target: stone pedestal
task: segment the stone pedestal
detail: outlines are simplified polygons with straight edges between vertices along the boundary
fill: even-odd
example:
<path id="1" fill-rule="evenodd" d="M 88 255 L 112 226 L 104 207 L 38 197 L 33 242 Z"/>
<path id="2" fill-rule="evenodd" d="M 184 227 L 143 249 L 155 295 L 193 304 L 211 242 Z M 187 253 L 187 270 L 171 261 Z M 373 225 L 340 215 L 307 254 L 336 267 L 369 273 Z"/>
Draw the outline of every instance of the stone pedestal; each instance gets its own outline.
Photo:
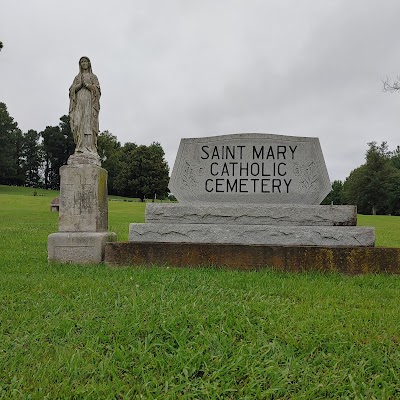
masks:
<path id="1" fill-rule="evenodd" d="M 356 206 L 284 205 L 232 205 L 209 205 L 152 204 L 148 203 L 146 207 L 146 223 L 130 223 L 129 241 L 138 242 L 199 243 L 213 243 L 259 245 L 306 246 L 325 246 L 338 247 L 342 246 L 365 247 L 375 246 L 375 233 L 373 228 L 363 227 L 356 227 Z"/>
<path id="2" fill-rule="evenodd" d="M 107 171 L 99 166 L 88 164 L 86 165 L 77 164 L 60 167 L 60 199 L 59 232 L 102 232 L 107 231 L 108 225 L 107 173 Z"/>
<path id="3" fill-rule="evenodd" d="M 93 263 L 101 263 L 104 259 L 104 249 L 107 242 L 112 242 L 116 241 L 116 234 L 111 232 L 61 232 L 50 234 L 48 238 L 48 260 L 51 262 L 76 263 L 80 264 Z"/>
<path id="4" fill-rule="evenodd" d="M 342 248 L 367 249 L 364 254 L 376 244 L 374 228 L 356 226 L 357 215 L 355 206 L 324 206 L 318 205 L 332 189 L 318 138 L 314 138 L 251 133 L 211 137 L 182 139 L 168 187 L 178 200 L 180 204 L 146 204 L 146 224 L 130 223 L 129 243 L 120 246 L 108 245 L 109 253 L 105 261 L 113 264 L 115 260 L 112 249 L 124 255 L 122 259 L 137 263 L 141 257 L 136 257 L 139 253 L 148 258 L 148 262 L 173 263 L 185 259 L 181 265 L 192 265 L 198 261 L 219 265 L 235 265 L 235 259 L 240 259 L 241 265 L 281 265 L 292 254 L 297 254 L 301 269 L 304 263 L 312 262 L 327 253 L 327 261 L 334 254 L 342 258 Z M 253 253 L 267 257 L 263 260 L 253 257 Z M 208 256 L 213 251 L 220 255 L 215 258 Z M 192 252 L 195 257 L 186 257 L 186 252 Z M 307 248 L 318 248 L 307 253 Z M 239 255 L 243 252 L 244 258 Z"/>
<path id="5" fill-rule="evenodd" d="M 116 234 L 108 232 L 108 210 L 107 187 L 107 171 L 94 163 L 82 163 L 78 160 L 60 168 L 60 197 L 59 232 L 49 235 L 48 242 L 48 261 L 78 263 L 100 263 L 104 258 L 104 250 L 106 242 L 116 241 Z"/>

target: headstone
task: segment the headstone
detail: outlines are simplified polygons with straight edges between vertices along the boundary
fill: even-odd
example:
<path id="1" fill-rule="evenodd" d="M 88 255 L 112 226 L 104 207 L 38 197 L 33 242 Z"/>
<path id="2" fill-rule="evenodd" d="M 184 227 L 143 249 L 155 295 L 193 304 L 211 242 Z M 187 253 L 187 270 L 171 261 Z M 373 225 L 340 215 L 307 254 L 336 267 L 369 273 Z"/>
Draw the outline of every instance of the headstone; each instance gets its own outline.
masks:
<path id="1" fill-rule="evenodd" d="M 90 60 L 86 57 L 82 57 L 79 62 L 80 73 L 76 76 L 70 88 L 70 122 L 76 146 L 75 152 L 68 160 L 68 165 L 60 167 L 60 193 L 59 232 L 50 234 L 48 240 L 48 257 L 49 261 L 77 263 L 98 263 L 104 260 L 104 249 L 107 242 L 116 240 L 116 234 L 108 231 L 107 171 L 100 167 L 100 159 L 97 152 L 98 118 L 100 107 L 100 87 L 97 77 L 92 72 Z"/>
<path id="2" fill-rule="evenodd" d="M 53 199 L 50 204 L 50 211 L 53 212 L 59 212 L 59 199 L 60 201 L 59 197 L 57 197 Z"/>
<path id="3" fill-rule="evenodd" d="M 299 137 L 265 134 L 237 134 L 200 138 L 182 139 L 171 177 L 169 188 L 178 200 L 179 204 L 148 204 L 146 208 L 146 224 L 130 224 L 129 240 L 134 242 L 203 243 L 298 246 L 367 247 L 375 246 L 375 229 L 356 227 L 356 206 L 319 206 L 331 189 L 330 182 L 318 138 Z"/>

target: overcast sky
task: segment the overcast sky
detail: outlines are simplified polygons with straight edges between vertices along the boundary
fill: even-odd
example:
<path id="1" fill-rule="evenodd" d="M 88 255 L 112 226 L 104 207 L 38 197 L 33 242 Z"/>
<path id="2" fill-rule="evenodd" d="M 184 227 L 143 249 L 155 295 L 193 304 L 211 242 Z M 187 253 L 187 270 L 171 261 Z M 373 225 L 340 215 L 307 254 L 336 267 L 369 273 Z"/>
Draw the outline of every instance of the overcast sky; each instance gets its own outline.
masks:
<path id="1" fill-rule="evenodd" d="M 84 55 L 91 59 L 93 72 L 98 76 L 102 90 L 100 120 L 100 131 L 109 130 L 121 141 L 147 145 L 155 141 L 163 146 L 168 164 L 172 168 L 181 138 L 250 132 L 319 137 L 331 180 L 347 178 L 350 171 L 363 163 L 368 141 L 387 141 L 391 150 L 400 144 L 400 93 L 382 93 L 382 77 L 396 78 L 400 73 L 400 0 L 83 0 L 1 0 L 0 40 L 5 45 L 0 54 L 0 101 L 6 103 L 9 112 L 25 133 L 29 129 L 40 131 L 49 125 L 58 125 L 60 116 L 68 113 L 68 89 L 78 71 L 78 59 Z"/>

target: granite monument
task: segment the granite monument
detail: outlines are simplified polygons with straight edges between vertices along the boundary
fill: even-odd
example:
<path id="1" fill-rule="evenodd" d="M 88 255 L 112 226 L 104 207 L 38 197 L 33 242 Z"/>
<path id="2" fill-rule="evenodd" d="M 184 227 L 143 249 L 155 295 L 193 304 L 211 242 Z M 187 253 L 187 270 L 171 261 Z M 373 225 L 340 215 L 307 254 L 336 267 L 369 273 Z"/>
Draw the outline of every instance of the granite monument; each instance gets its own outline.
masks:
<path id="1" fill-rule="evenodd" d="M 300 137 L 254 133 L 198 138 L 182 139 L 172 173 L 169 187 L 178 200 L 180 204 L 148 204 L 146 208 L 146 224 L 130 223 L 129 240 L 136 242 L 204 243 L 261 245 L 310 246 L 339 246 L 367 247 L 374 246 L 375 236 L 373 228 L 356 227 L 356 206 L 324 206 L 318 205 L 332 189 L 318 138 Z"/>

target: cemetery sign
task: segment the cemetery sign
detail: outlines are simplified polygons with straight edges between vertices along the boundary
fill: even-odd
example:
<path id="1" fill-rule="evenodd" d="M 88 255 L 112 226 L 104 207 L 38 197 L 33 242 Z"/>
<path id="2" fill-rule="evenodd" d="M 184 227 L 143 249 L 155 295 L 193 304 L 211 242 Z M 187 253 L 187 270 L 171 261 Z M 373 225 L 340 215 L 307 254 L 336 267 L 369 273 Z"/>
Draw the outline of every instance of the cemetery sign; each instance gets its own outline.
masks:
<path id="1" fill-rule="evenodd" d="M 200 204 L 204 203 L 271 204 L 319 204 L 332 189 L 318 138 L 300 137 L 254 133 L 195 138 L 182 139 L 179 148 L 169 184 L 169 189 L 181 203 Z"/>

